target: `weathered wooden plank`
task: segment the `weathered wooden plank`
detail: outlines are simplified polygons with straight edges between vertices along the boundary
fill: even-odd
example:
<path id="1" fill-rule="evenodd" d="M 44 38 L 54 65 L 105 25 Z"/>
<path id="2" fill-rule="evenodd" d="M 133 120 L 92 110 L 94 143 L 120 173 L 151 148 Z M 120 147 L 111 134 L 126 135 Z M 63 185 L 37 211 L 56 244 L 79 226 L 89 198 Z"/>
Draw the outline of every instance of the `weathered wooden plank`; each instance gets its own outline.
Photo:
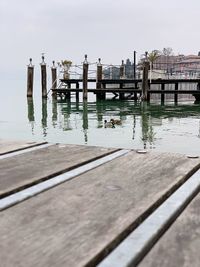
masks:
<path id="1" fill-rule="evenodd" d="M 2 197 L 38 182 L 44 180 L 68 170 L 99 157 L 103 156 L 117 149 L 111 149 L 94 147 L 73 145 L 54 145 L 48 147 L 23 154 L 19 155 L 6 159 L 1 159 L 0 164 L 0 197 Z"/>
<path id="2" fill-rule="evenodd" d="M 36 146 L 39 145 L 46 143 L 47 142 L 30 142 L 18 141 L 4 140 L 0 139 L 0 155 L 5 155 L 3 154 L 9 153 L 20 150 L 30 147 Z"/>
<path id="3" fill-rule="evenodd" d="M 188 266 L 199 267 L 200 263 L 200 256 L 199 252 L 200 242 L 200 197 L 198 194 L 184 211 L 161 238 L 157 242 L 155 245 L 146 256 L 139 265 L 139 267 L 155 267 L 160 266 L 167 267 Z"/>
<path id="4" fill-rule="evenodd" d="M 130 152 L 124 156 L 114 160 L 65 183 L 1 212 L 0 229 L 0 261 L 4 262 L 4 266 L 40 266 L 44 267 L 59 266 L 95 266 L 107 250 L 121 241 L 122 237 L 127 234 L 136 227 L 138 223 L 148 215 L 150 211 L 162 201 L 173 190 L 186 179 L 188 173 L 197 168 L 199 164 L 199 159 L 189 159 L 184 156 L 165 154 L 150 153 L 146 154 L 138 154 L 135 152 Z M 12 250 L 12 254 L 7 252 Z"/>
<path id="5" fill-rule="evenodd" d="M 113 266 L 118 267 L 126 267 L 135 266 L 143 259 L 146 254 L 152 247 L 160 237 L 169 227 L 176 219 L 187 206 L 190 201 L 199 193 L 200 189 L 200 171 L 198 170 L 182 185 L 170 196 L 151 214 L 126 238 L 97 266 L 100 267 L 109 267 Z"/>

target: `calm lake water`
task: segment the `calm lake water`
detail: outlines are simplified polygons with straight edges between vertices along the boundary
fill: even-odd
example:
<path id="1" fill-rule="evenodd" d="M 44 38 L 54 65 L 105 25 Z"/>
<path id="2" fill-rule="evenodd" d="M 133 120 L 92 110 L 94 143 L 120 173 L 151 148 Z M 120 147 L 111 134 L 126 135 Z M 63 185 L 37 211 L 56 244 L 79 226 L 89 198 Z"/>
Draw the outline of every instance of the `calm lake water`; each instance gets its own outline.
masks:
<path id="1" fill-rule="evenodd" d="M 13 81 L 8 83 L 1 83 L 0 88 L 1 95 L 0 106 L 0 139 L 46 141 L 56 143 L 81 144 L 109 147 L 115 147 L 137 149 L 142 149 L 144 148 L 156 151 L 171 152 L 200 155 L 200 104 L 194 104 L 193 98 L 186 100 L 182 100 L 176 105 L 169 101 L 162 105 L 159 100 L 155 100 L 150 104 L 129 101 L 109 100 L 96 102 L 94 96 L 90 95 L 88 103 L 83 103 L 80 95 L 80 102 L 76 103 L 74 97 L 70 101 L 52 101 L 51 96 L 46 100 L 41 100 L 41 92 L 39 84 L 34 87 L 35 92 L 33 100 L 26 98 L 26 83 Z M 118 125 L 114 128 L 104 128 L 104 120 L 110 121 L 111 118 L 116 119 L 120 119 L 122 124 Z"/>

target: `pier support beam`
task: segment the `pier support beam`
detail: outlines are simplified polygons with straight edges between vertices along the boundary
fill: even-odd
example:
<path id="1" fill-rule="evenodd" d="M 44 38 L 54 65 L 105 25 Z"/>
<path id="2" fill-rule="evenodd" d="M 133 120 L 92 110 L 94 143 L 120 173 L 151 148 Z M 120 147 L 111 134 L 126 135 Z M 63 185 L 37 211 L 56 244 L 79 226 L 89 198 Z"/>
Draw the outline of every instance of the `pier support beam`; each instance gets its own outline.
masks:
<path id="1" fill-rule="evenodd" d="M 175 91 L 177 91 L 177 93 L 174 94 L 174 102 L 177 103 L 178 102 L 178 83 L 175 83 Z"/>
<path id="2" fill-rule="evenodd" d="M 76 102 L 79 102 L 79 92 L 76 92 Z M 79 89 L 79 82 L 76 82 L 76 89 Z"/>
<path id="3" fill-rule="evenodd" d="M 124 79 L 125 77 L 125 68 L 124 61 L 123 59 L 120 67 L 120 79 Z M 122 100 L 124 99 L 124 93 L 120 92 L 119 95 L 119 99 Z M 120 89 L 123 89 L 123 83 L 120 83 Z"/>
<path id="4" fill-rule="evenodd" d="M 149 63 L 150 62 L 146 61 L 144 62 L 143 71 L 142 86 L 142 99 L 143 101 L 147 101 L 147 100 L 148 96 L 147 98 L 149 88 L 148 79 Z"/>
<path id="5" fill-rule="evenodd" d="M 165 88 L 165 84 L 163 84 L 165 83 L 161 84 L 161 91 L 162 89 L 161 98 L 161 103 L 164 103 L 165 99 L 165 93 L 164 92 Z"/>
<path id="6" fill-rule="evenodd" d="M 41 80 L 42 92 L 42 96 L 43 98 L 47 98 L 47 77 L 46 68 L 46 64 L 44 60 L 44 56 L 42 56 L 42 63 L 40 64 L 41 66 Z"/>
<path id="7" fill-rule="evenodd" d="M 83 99 L 86 100 L 87 100 L 88 88 L 88 68 L 87 55 L 85 55 L 85 60 L 83 64 Z"/>
<path id="8" fill-rule="evenodd" d="M 33 86 L 34 70 L 34 66 L 32 64 L 32 58 L 30 58 L 30 64 L 28 65 L 27 74 L 27 97 L 32 97 L 33 95 Z"/>
<path id="9" fill-rule="evenodd" d="M 136 78 L 136 51 L 134 51 L 134 71 L 133 76 L 135 80 Z"/>

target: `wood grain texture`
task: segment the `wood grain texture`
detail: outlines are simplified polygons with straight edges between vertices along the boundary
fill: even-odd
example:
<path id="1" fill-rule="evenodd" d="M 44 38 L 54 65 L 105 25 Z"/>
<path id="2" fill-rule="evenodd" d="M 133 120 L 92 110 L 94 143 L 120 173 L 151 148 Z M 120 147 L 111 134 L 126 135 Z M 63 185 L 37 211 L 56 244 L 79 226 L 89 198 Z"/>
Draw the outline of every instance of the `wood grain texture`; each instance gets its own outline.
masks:
<path id="1" fill-rule="evenodd" d="M 29 266 L 46 267 L 56 266 L 61 267 L 95 266 L 96 262 L 105 250 L 111 246 L 120 239 L 121 234 L 125 232 L 130 226 L 138 223 L 146 211 L 159 200 L 176 185 L 183 181 L 188 173 L 199 164 L 199 159 L 189 159 L 184 156 L 169 154 L 148 153 L 142 155 L 135 152 L 129 152 L 128 154 L 103 165 L 65 183 L 1 212 L 0 227 L 0 262 L 4 262 L 4 267 L 8 267 L 12 266 L 21 267 Z"/>
<path id="2" fill-rule="evenodd" d="M 138 266 L 141 267 L 160 267 L 158 266 L 167 267 L 175 267 L 179 266 L 186 267 L 200 267 L 200 256 L 199 252 L 200 244 L 200 196 L 198 195 L 190 204 L 166 232 L 158 241 Z"/>
<path id="3" fill-rule="evenodd" d="M 13 191 L 29 186 L 34 183 L 44 180 L 68 170 L 85 162 L 87 162 L 97 157 L 99 157 L 116 150 L 117 149 L 111 149 L 94 147 L 73 145 L 54 145 L 23 154 L 22 154 L 9 158 L 0 160 L 0 197 L 4 196 L 11 193 Z"/>
<path id="4" fill-rule="evenodd" d="M 26 148 L 35 146 L 40 144 L 44 144 L 44 142 L 38 142 L 18 141 L 4 140 L 0 139 L 0 155 L 7 154 L 5 153 L 9 153 L 19 150 L 24 149 Z"/>

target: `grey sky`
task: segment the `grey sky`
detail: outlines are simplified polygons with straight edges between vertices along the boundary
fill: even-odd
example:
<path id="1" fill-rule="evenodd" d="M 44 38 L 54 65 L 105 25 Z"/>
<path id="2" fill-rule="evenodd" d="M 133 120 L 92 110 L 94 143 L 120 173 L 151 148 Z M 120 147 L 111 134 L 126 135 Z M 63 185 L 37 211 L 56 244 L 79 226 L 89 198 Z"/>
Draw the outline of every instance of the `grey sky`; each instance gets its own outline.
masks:
<path id="1" fill-rule="evenodd" d="M 70 59 L 75 63 L 80 63 L 83 59 L 84 54 L 87 53 L 89 61 L 94 62 L 98 57 L 102 58 L 103 63 L 108 63 L 119 64 L 121 59 L 132 58 L 134 49 L 138 52 L 138 56 L 145 51 L 150 51 L 154 49 L 161 49 L 164 47 L 172 47 L 175 53 L 197 54 L 200 49 L 199 20 L 200 0 L 170 0 L 166 1 L 160 0 L 100 0 L 19 0 L 0 0 L 0 25 L 1 47 L 1 55 L 0 76 L 5 75 L 12 64 L 12 70 L 19 74 L 23 72 L 29 58 L 32 57 L 35 65 L 39 64 L 42 51 L 46 53 L 46 60 L 50 64 L 52 60 Z"/>

